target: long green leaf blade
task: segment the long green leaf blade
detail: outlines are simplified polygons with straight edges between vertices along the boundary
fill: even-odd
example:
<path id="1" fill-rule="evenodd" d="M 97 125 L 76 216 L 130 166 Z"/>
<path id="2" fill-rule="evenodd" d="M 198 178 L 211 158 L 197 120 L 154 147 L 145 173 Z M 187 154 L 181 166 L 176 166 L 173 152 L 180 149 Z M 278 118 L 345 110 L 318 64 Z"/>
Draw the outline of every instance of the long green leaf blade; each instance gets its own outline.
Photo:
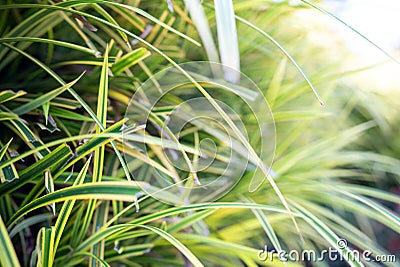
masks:
<path id="1" fill-rule="evenodd" d="M 6 102 L 18 97 L 26 94 L 26 92 L 21 90 L 17 92 L 14 92 L 10 90 L 5 90 L 0 92 L 0 103 Z"/>
<path id="2" fill-rule="evenodd" d="M 54 227 L 47 228 L 46 226 L 46 228 L 42 228 L 40 232 L 39 231 L 39 235 L 41 235 L 41 255 L 39 265 L 43 267 L 52 267 L 53 265 L 53 256 L 55 229 Z"/>
<path id="3" fill-rule="evenodd" d="M 2 219 L 1 214 L 0 216 L 0 263 L 4 266 L 13 266 L 18 267 L 21 265 L 20 264 L 12 243 L 10 239 L 6 228 Z"/>
<path id="4" fill-rule="evenodd" d="M 290 202 L 296 207 L 297 211 L 303 215 L 305 220 L 332 246 L 341 254 L 352 267 L 360 267 L 364 266 L 355 256 L 347 245 L 343 246 L 339 237 L 325 224 L 319 219 L 310 212 L 303 207 L 296 203 L 292 201 Z"/>
<path id="5" fill-rule="evenodd" d="M 218 36 L 219 49 L 224 71 L 224 76 L 225 80 L 233 83 L 237 83 L 240 78 L 240 59 L 236 25 L 235 16 L 232 0 L 214 0 L 216 19 L 217 24 Z"/>
<path id="6" fill-rule="evenodd" d="M 80 76 L 71 82 L 64 85 L 37 98 L 32 101 L 13 110 L 14 114 L 20 115 L 24 114 L 36 108 L 53 99 L 62 93 L 69 89 L 83 76 L 85 72 L 83 72 Z"/>
<path id="7" fill-rule="evenodd" d="M 126 54 L 124 56 L 117 60 L 117 61 L 111 68 L 111 70 L 114 75 L 117 75 L 141 61 L 146 58 L 151 54 L 147 49 L 143 48 L 139 48 Z"/>
<path id="8" fill-rule="evenodd" d="M 7 150 L 13 139 L 12 137 L 9 142 L 8 142 L 1 148 L 0 153 L 0 162 L 3 158 L 3 157 L 5 154 Z"/>
<path id="9" fill-rule="evenodd" d="M 54 202 L 55 203 L 75 199 L 75 200 L 82 199 L 93 199 L 116 200 L 126 201 L 130 202 L 135 201 L 135 194 L 141 191 L 141 188 L 133 183 L 129 182 L 103 182 L 101 183 L 88 183 L 58 190 L 52 193 L 36 199 L 18 210 L 10 220 L 10 224 L 11 224 L 29 212 Z"/>
<path id="10" fill-rule="evenodd" d="M 106 126 L 107 114 L 108 84 L 108 78 L 109 64 L 108 59 L 109 47 L 107 45 L 102 66 L 97 99 L 97 116 L 105 129 Z M 96 212 L 93 217 L 97 200 L 91 200 L 88 205 L 88 209 L 84 218 L 84 223 L 79 236 L 83 237 L 89 225 L 90 220 L 93 220 L 93 232 L 96 232 L 104 223 L 104 221 L 108 212 L 108 203 L 102 203 L 97 207 Z M 94 150 L 94 164 L 92 182 L 101 182 L 103 174 L 104 156 L 105 148 L 103 144 Z M 96 256 L 95 258 L 91 257 L 90 260 L 89 265 L 94 267 L 98 266 L 96 258 L 104 259 L 104 248 L 105 244 L 103 239 L 99 244 L 95 244 L 91 249 L 91 252 Z M 100 133 L 102 129 L 97 124 L 96 129 L 96 133 Z"/>
<path id="11" fill-rule="evenodd" d="M 184 0 L 186 6 L 190 14 L 190 16 L 194 23 L 199 34 L 207 54 L 208 60 L 212 62 L 220 62 L 217 50 L 207 19 L 206 15 L 202 6 L 200 0 Z"/>
<path id="12" fill-rule="evenodd" d="M 92 55 L 96 53 L 97 52 L 93 50 L 76 44 L 70 43 L 64 41 L 60 41 L 51 39 L 40 38 L 34 37 L 9 37 L 7 38 L 0 38 L 0 43 L 7 42 L 13 43 L 14 42 L 34 42 L 43 43 L 60 46 L 64 47 Z M 25 94 L 25 93 L 26 92 L 20 91 L 12 98 Z M 2 102 L 2 98 L 0 93 L 0 103 Z"/>
<path id="13" fill-rule="evenodd" d="M 321 105 L 323 106 L 325 105 L 314 86 L 307 75 L 304 71 L 303 69 L 291 55 L 282 45 L 271 36 L 261 29 L 255 25 L 244 19 L 236 15 L 236 19 L 256 30 L 260 33 L 267 38 L 279 48 L 282 52 L 292 63 L 303 77 L 311 89 Z"/>
<path id="14" fill-rule="evenodd" d="M 68 200 L 64 203 L 58 216 L 57 220 L 55 224 L 55 232 L 53 257 L 53 259 L 57 251 L 57 249 L 66 225 L 73 208 L 74 205 L 76 201 L 75 199 L 71 199 L 73 200 Z M 91 159 L 92 158 L 89 158 L 79 173 L 73 185 L 73 186 L 80 185 L 82 184 L 86 175 Z"/>
<path id="15" fill-rule="evenodd" d="M 312 2 L 308 0 L 300 0 L 303 2 L 308 5 L 325 14 L 331 17 L 339 22 L 361 37 L 370 44 L 372 45 L 392 60 L 398 64 L 400 64 L 400 62 L 386 51 L 357 30 L 353 27 L 332 13 L 324 9 Z"/>
<path id="16" fill-rule="evenodd" d="M 160 229 L 156 227 L 147 225 L 135 225 L 152 231 L 165 239 L 178 249 L 195 267 L 200 267 L 204 266 L 192 252 L 177 239 L 173 236 L 167 232 Z"/>
<path id="17" fill-rule="evenodd" d="M 38 177 L 42 175 L 47 168 L 51 170 L 55 169 L 60 166 L 58 165 L 63 163 L 65 159 L 71 157 L 73 154 L 69 147 L 65 143 L 55 149 L 50 153 L 37 162 L 23 170 L 19 174 L 19 179 L 15 179 L 9 183 L 0 184 L 0 196 L 11 193 L 27 183 L 34 180 Z"/>

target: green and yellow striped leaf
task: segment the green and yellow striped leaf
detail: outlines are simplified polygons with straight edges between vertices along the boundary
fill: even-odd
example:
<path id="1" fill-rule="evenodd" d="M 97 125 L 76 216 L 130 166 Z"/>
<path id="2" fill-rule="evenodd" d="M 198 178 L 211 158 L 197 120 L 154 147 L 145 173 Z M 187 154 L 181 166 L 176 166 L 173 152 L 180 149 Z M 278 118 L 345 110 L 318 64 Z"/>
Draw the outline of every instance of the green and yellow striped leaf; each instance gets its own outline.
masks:
<path id="1" fill-rule="evenodd" d="M 9 224 L 13 223 L 20 218 L 31 211 L 47 205 L 54 202 L 55 203 L 68 200 L 89 199 L 118 200 L 131 202 L 135 201 L 135 194 L 141 191 L 141 188 L 130 182 L 103 182 L 101 183 L 88 183 L 57 190 L 55 192 L 36 199 L 19 209 L 10 220 Z"/>
<path id="2" fill-rule="evenodd" d="M 19 267 L 20 265 L 19 261 L 12 243 L 10 239 L 6 228 L 2 219 L 2 217 L 0 214 L 0 263 L 4 266 L 12 266 Z"/>
<path id="3" fill-rule="evenodd" d="M 117 75 L 141 61 L 146 58 L 151 54 L 147 49 L 143 48 L 139 48 L 137 49 L 132 51 L 126 54 L 119 59 L 112 65 L 111 70 L 114 75 Z"/>

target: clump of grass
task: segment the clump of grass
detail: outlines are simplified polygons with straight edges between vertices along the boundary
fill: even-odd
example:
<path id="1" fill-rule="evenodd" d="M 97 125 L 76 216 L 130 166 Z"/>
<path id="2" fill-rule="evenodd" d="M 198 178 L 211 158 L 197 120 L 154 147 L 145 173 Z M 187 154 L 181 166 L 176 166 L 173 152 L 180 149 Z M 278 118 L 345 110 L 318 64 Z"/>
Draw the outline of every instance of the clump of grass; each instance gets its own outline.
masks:
<path id="1" fill-rule="evenodd" d="M 373 225 L 377 222 L 399 234 L 400 230 L 400 217 L 381 203 L 400 203 L 398 195 L 374 187 L 376 183 L 370 167 L 397 177 L 399 163 L 397 159 L 361 149 L 351 143 L 373 128 L 380 109 L 366 110 L 355 103 L 338 97 L 342 92 L 330 74 L 336 69 L 307 72 L 301 62 L 316 60 L 299 40 L 278 40 L 273 37 L 276 32 L 285 30 L 281 25 L 282 20 L 296 10 L 285 2 L 278 4 L 267 1 L 262 8 L 257 1 L 234 2 L 239 57 L 232 58 L 234 65 L 258 83 L 271 107 L 277 127 L 277 146 L 273 169 L 277 176 L 250 194 L 248 188 L 253 173 L 249 170 L 234 189 L 217 202 L 170 206 L 143 193 L 142 188 L 147 184 L 134 182 L 123 153 L 130 153 L 138 166 L 149 164 L 169 172 L 182 173 L 161 160 L 148 163 L 136 150 L 123 151 L 122 130 L 125 124 L 124 115 L 132 95 L 142 83 L 163 67 L 193 60 L 217 59 L 217 46 L 225 53 L 227 49 L 221 40 L 214 46 L 209 38 L 224 38 L 222 25 L 211 2 L 202 3 L 204 13 L 196 13 L 190 2 L 141 1 L 127 0 L 118 2 L 97 0 L 91 1 L 42 2 L 1 5 L 0 37 L 0 122 L 3 128 L 0 138 L 0 232 L 0 261 L 3 266 L 184 266 L 255 266 L 272 264 L 258 260 L 258 250 L 266 245 L 276 250 L 337 248 L 351 266 L 361 266 L 365 263 L 348 254 L 351 249 L 368 250 L 375 255 L 392 254 L 377 242 Z M 323 110 L 311 94 L 310 86 L 318 97 L 329 103 Z M 156 142 L 147 144 L 151 153 L 157 154 L 161 148 Z M 294 266 L 305 264 L 293 262 L 283 263 L 274 255 L 274 264 Z M 250 116 L 244 112 L 241 121 L 251 126 Z M 196 148 L 196 142 L 188 137 L 182 141 Z M 340 247 L 337 242 L 343 238 L 348 241 L 348 247 Z M 260 144 L 253 142 L 251 149 L 258 151 Z M 366 116 L 356 116 L 360 108 Z M 161 137 L 152 133 L 155 141 Z M 176 99 L 178 106 L 184 99 Z M 299 239 L 298 228 L 304 240 Z"/>

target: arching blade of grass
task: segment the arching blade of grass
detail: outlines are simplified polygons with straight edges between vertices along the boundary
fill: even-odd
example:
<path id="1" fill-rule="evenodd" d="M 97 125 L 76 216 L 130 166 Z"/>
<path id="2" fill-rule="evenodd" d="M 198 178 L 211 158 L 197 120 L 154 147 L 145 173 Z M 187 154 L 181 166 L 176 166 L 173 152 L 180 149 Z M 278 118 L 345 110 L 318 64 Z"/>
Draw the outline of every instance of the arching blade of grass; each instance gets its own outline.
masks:
<path id="1" fill-rule="evenodd" d="M 42 141 L 22 120 L 18 118 L 19 119 L 10 120 L 11 124 L 7 123 L 3 123 L 17 133 L 18 136 L 24 141 L 26 145 L 32 149 L 39 146 L 44 145 Z M 50 150 L 46 148 L 46 149 L 36 152 L 36 156 L 40 159 L 50 153 Z"/>
<path id="2" fill-rule="evenodd" d="M 67 200 L 90 199 L 118 200 L 131 202 L 135 200 L 135 194 L 141 191 L 140 187 L 130 182 L 103 182 L 101 183 L 87 183 L 58 190 L 53 193 L 45 195 L 45 196 L 38 198 L 19 209 L 10 220 L 9 225 L 10 225 L 29 212 L 52 203 L 62 202 Z"/>
<path id="3" fill-rule="evenodd" d="M 257 218 L 267 235 L 270 241 L 274 247 L 278 252 L 282 251 L 282 248 L 278 238 L 277 237 L 275 232 L 262 210 L 254 209 L 252 209 L 252 211 Z M 245 198 L 246 202 L 255 203 L 251 199 Z"/>
<path id="4" fill-rule="evenodd" d="M 43 95 L 26 104 L 22 105 L 12 111 L 16 114 L 20 115 L 24 114 L 42 105 L 47 102 L 48 102 L 70 88 L 77 82 L 78 82 L 85 72 L 83 72 L 79 77 L 69 83 L 66 84 Z"/>
<path id="5" fill-rule="evenodd" d="M 400 64 L 400 61 L 395 58 L 386 51 L 372 41 L 353 27 L 332 13 L 324 9 L 312 2 L 307 0 L 300 0 L 303 2 L 308 5 L 325 14 L 331 17 L 345 26 L 362 38 L 370 44 L 376 48 L 392 60 L 398 64 Z"/>
<path id="6" fill-rule="evenodd" d="M 108 262 L 111 262 L 121 260 L 128 258 L 135 257 L 143 255 L 148 252 L 148 251 L 154 247 L 154 243 L 147 243 L 143 244 L 139 244 L 130 246 L 124 246 L 123 250 L 120 254 L 116 251 L 110 251 L 106 252 L 106 257 Z"/>
<path id="7" fill-rule="evenodd" d="M 211 203 L 190 205 L 182 207 L 177 207 L 171 208 L 164 210 L 138 218 L 131 221 L 127 224 L 116 225 L 112 226 L 111 225 L 118 217 L 132 208 L 134 204 L 132 204 L 115 216 L 106 224 L 100 229 L 90 237 L 80 244 L 76 249 L 77 251 L 81 251 L 86 249 L 100 240 L 107 237 L 112 235 L 114 237 L 113 239 L 109 238 L 109 241 L 112 241 L 116 238 L 118 238 L 118 231 L 125 231 L 129 228 L 133 228 L 138 225 L 142 225 L 154 221 L 156 221 L 162 218 L 172 216 L 183 213 L 205 210 L 213 210 L 226 208 L 249 209 L 257 209 L 271 212 L 275 212 L 287 214 L 289 213 L 286 210 L 277 208 L 270 206 L 251 203 L 242 203 L 226 202 L 222 203 Z M 139 202 L 146 198 L 146 197 L 140 199 Z M 293 215 L 299 216 L 297 213 Z"/>
<path id="8" fill-rule="evenodd" d="M 105 239 L 109 236 L 119 231 L 125 231 L 129 229 L 135 228 L 136 226 L 129 224 L 118 224 L 120 225 L 116 225 L 100 228 L 97 232 L 93 234 L 82 242 L 78 244 L 78 246 L 74 249 L 75 253 L 80 253 L 78 252 L 84 251 L 88 249 L 95 244 Z"/>
<path id="9" fill-rule="evenodd" d="M 33 31 L 34 27 L 38 27 L 38 25 L 45 20 L 50 16 L 52 16 L 51 11 L 44 10 L 40 10 L 29 17 L 17 25 L 10 31 L 4 36 L 5 38 L 14 36 L 14 37 L 26 35 L 29 32 L 31 36 Z M 7 55 L 9 48 L 0 46 L 0 57 L 2 60 L 0 64 L 0 70 L 6 67 L 17 55 L 16 53 Z M 9 8 L 13 8 L 10 5 Z"/>
<path id="10" fill-rule="evenodd" d="M 26 92 L 21 90 L 14 92 L 10 90 L 4 90 L 0 92 L 0 103 L 6 102 L 11 100 L 15 98 L 17 98 L 26 94 Z"/>
<path id="11" fill-rule="evenodd" d="M 303 219 L 309 224 L 333 247 L 344 257 L 351 267 L 360 267 L 364 266 L 355 256 L 352 252 L 350 248 L 346 246 L 342 246 L 340 242 L 338 242 L 342 240 L 338 236 L 319 219 L 310 212 L 303 207 L 293 201 L 290 201 L 292 205 L 296 206 L 296 210 L 304 216 Z"/>
<path id="12" fill-rule="evenodd" d="M 0 112 L 0 121 L 14 120 L 19 118 L 18 117 L 17 115 L 10 112 Z"/>
<path id="13" fill-rule="evenodd" d="M 137 227 L 141 227 L 152 231 L 165 239 L 169 242 L 176 248 L 196 267 L 200 267 L 204 266 L 192 252 L 178 240 L 170 234 L 158 228 L 152 226 L 146 225 L 136 225 Z"/>
<path id="14" fill-rule="evenodd" d="M 32 37 L 3 37 L 5 38 L 0 38 L 0 43 L 4 43 L 5 42 L 9 43 L 18 42 L 23 42 L 44 43 L 64 47 L 84 53 L 94 55 L 96 54 L 96 52 L 89 48 L 68 42 L 42 38 Z M 19 91 L 21 92 L 16 96 L 14 97 L 17 97 L 24 94 L 23 91 Z M 2 102 L 1 99 L 1 93 L 0 96 L 0 103 Z"/>
<path id="15" fill-rule="evenodd" d="M 18 233 L 23 230 L 32 226 L 33 225 L 43 222 L 49 221 L 55 216 L 51 213 L 42 213 L 44 214 L 36 215 L 32 216 L 24 220 L 17 224 L 13 227 L 9 227 L 8 229 L 10 238 L 12 238 Z"/>
<path id="16" fill-rule="evenodd" d="M 72 152 L 67 145 L 63 144 L 55 149 L 50 153 L 37 162 L 31 165 L 27 168 L 23 170 L 19 173 L 19 179 L 15 179 L 10 182 L 0 184 L 0 197 L 6 194 L 10 194 L 25 184 L 36 179 L 38 177 L 42 175 L 46 169 L 52 170 L 58 168 L 60 163 L 62 164 L 66 158 L 72 156 Z"/>
<path id="17" fill-rule="evenodd" d="M 54 247 L 54 251 L 53 258 L 54 258 L 57 251 L 58 246 L 65 229 L 65 227 L 69 218 L 73 208 L 76 201 L 76 199 L 66 200 L 62 207 L 55 224 L 55 230 Z M 92 158 L 89 158 L 79 173 L 75 181 L 74 182 L 73 186 L 81 185 L 83 182 L 89 166 L 91 159 Z"/>
<path id="18" fill-rule="evenodd" d="M 199 81 L 199 84 L 205 88 L 209 87 L 213 88 L 212 87 L 216 85 L 228 91 L 230 91 L 246 100 L 253 101 L 257 100 L 258 94 L 258 93 L 238 84 L 234 84 L 230 83 L 218 78 L 212 79 L 214 78 L 207 77 L 195 72 L 188 71 L 188 74 L 192 76 L 194 78 Z"/>
<path id="19" fill-rule="evenodd" d="M 336 203 L 342 207 L 345 207 L 347 210 L 358 213 L 382 223 L 384 225 L 394 230 L 395 232 L 400 233 L 400 218 L 395 214 L 390 211 L 386 208 L 364 197 L 345 192 L 342 196 L 340 191 L 335 195 L 330 195 L 329 198 L 320 201 L 326 203 L 330 201 L 329 203 Z M 353 196 L 349 199 L 349 194 Z M 343 195 L 348 196 L 343 198 Z"/>
<path id="20" fill-rule="evenodd" d="M 80 65 L 97 66 L 102 66 L 102 61 L 99 61 L 99 59 L 94 59 L 90 60 L 79 60 L 65 61 L 57 63 L 52 66 L 57 67 L 58 67 L 70 65 Z M 108 60 L 111 62 L 111 59 Z"/>
<path id="21" fill-rule="evenodd" d="M 367 198 L 361 196 L 346 192 L 342 192 L 346 195 L 368 206 L 374 210 L 376 211 L 387 219 L 391 221 L 396 225 L 397 225 L 399 230 L 400 230 L 400 217 L 383 206 Z"/>
<path id="22" fill-rule="evenodd" d="M 271 36 L 267 33 L 255 25 L 244 19 L 236 15 L 236 19 L 240 21 L 259 32 L 260 33 L 267 38 L 279 48 L 282 52 L 292 63 L 303 77 L 316 96 L 320 104 L 323 106 L 325 105 L 318 93 L 314 87 L 314 86 L 302 68 L 286 49 L 276 40 Z"/>
<path id="23" fill-rule="evenodd" d="M 302 148 L 297 149 L 283 156 L 285 159 L 281 161 L 277 161 L 274 166 L 279 173 L 283 173 L 288 171 L 298 162 L 305 158 L 316 160 L 326 153 L 337 151 L 354 140 L 362 134 L 363 132 L 372 127 L 376 125 L 371 121 L 352 127 L 334 136 L 327 138 L 321 140 L 308 145 L 307 151 Z"/>
<path id="24" fill-rule="evenodd" d="M 92 260 L 97 261 L 102 265 L 100 266 L 106 267 L 110 267 L 110 265 L 104 260 L 91 253 L 87 252 L 82 252 L 78 253 L 74 255 L 76 257 L 83 256 L 87 256 Z"/>
<path id="25" fill-rule="evenodd" d="M 337 185 L 338 190 L 343 191 L 356 193 L 359 195 L 370 196 L 368 197 L 376 198 L 387 201 L 397 204 L 400 204 L 400 196 L 377 189 L 368 187 L 368 186 L 355 185 L 345 184 L 341 184 Z"/>
<path id="26" fill-rule="evenodd" d="M 108 7 L 120 16 L 118 17 L 125 19 L 128 23 L 136 28 L 141 32 L 142 32 L 145 30 L 146 22 L 141 17 L 137 16 L 124 9 L 122 9 L 117 6 L 110 6 Z"/>
<path id="27" fill-rule="evenodd" d="M 54 107 L 64 108 L 70 110 L 75 110 L 81 107 L 80 103 L 76 100 L 62 97 L 58 97 L 52 101 L 52 105 L 56 106 Z"/>
<path id="28" fill-rule="evenodd" d="M 357 228 L 357 226 L 339 216 L 337 212 L 328 207 L 323 207 L 310 201 L 301 200 L 301 205 L 307 207 L 307 210 L 313 214 L 317 217 L 324 221 L 328 227 L 338 235 L 345 237 L 348 242 L 352 244 L 359 249 L 363 250 L 367 250 L 375 251 L 373 252 L 381 255 L 388 254 L 388 251 L 383 249 L 372 240 L 373 236 L 370 235 Z M 320 188 L 315 188 L 315 190 L 320 190 Z M 316 238 L 313 239 L 316 240 Z"/>
<path id="29" fill-rule="evenodd" d="M 20 265 L 19 261 L 12 243 L 10 239 L 6 228 L 2 219 L 2 217 L 0 214 L 0 263 L 4 266 L 12 266 L 19 267 Z"/>
<path id="30" fill-rule="evenodd" d="M 194 224 L 194 223 L 207 217 L 214 213 L 216 211 L 213 209 L 205 209 L 207 210 L 200 211 L 187 216 L 181 220 L 170 227 L 168 228 L 168 232 L 170 233 L 177 232 L 181 230 Z"/>
<path id="31" fill-rule="evenodd" d="M 94 9 L 106 19 L 110 22 L 118 26 L 120 26 L 119 25 L 116 20 L 115 20 L 113 16 L 112 16 L 103 8 L 99 5 L 98 4 L 94 4 L 92 5 L 91 5 Z M 128 46 L 130 49 L 130 44 L 127 35 L 123 32 L 118 30 L 118 32 L 124 41 Z"/>
<path id="32" fill-rule="evenodd" d="M 111 126 L 105 131 L 100 134 L 93 134 L 79 135 L 65 138 L 56 140 L 37 147 L 24 153 L 10 159 L 5 162 L 0 163 L 0 168 L 2 168 L 23 159 L 28 156 L 34 154 L 39 151 L 58 145 L 73 141 L 93 138 L 93 140 L 88 141 L 83 145 L 77 148 L 78 155 L 84 153 L 85 155 L 93 150 L 98 146 L 106 142 L 110 142 L 110 139 L 120 138 L 122 137 L 121 133 L 116 134 L 111 132 L 116 132 L 122 125 L 123 120 Z M 133 139 L 138 141 L 139 139 Z"/>
<path id="33" fill-rule="evenodd" d="M 114 233 L 120 231 L 138 227 L 140 228 L 144 228 L 151 231 L 164 238 L 174 246 L 195 266 L 203 266 L 203 265 L 192 252 L 174 237 L 170 234 L 160 229 L 153 226 L 146 225 L 124 224 L 120 224 L 122 225 L 117 225 L 109 227 L 97 232 L 80 245 L 75 251 L 84 251 L 89 245 L 104 239 Z"/>
<path id="34" fill-rule="evenodd" d="M 68 119 L 70 120 L 83 121 L 93 122 L 93 119 L 91 118 L 69 110 L 61 108 L 51 105 L 49 109 L 49 113 L 54 117 Z"/>
<path id="35" fill-rule="evenodd" d="M 147 49 L 143 48 L 139 48 L 135 50 L 126 54 L 116 61 L 116 63 L 112 65 L 111 70 L 113 74 L 114 75 L 118 75 L 122 72 L 134 65 L 138 63 L 140 61 L 150 56 L 150 52 Z"/>

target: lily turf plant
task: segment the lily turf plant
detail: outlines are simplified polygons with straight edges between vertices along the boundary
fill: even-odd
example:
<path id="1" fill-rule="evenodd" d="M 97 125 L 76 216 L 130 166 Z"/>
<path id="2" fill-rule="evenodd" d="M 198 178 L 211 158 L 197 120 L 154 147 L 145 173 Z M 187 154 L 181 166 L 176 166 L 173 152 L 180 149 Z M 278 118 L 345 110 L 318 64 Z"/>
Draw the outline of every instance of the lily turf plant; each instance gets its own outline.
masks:
<path id="1" fill-rule="evenodd" d="M 240 1 L 220 0 L 150 1 L 128 0 L 13 1 L 3 0 L 0 6 L 0 265 L 5 266 L 310 266 L 374 265 L 368 259 L 354 256 L 354 251 L 369 251 L 369 258 L 396 253 L 388 242 L 399 238 L 400 220 L 395 208 L 400 202 L 400 197 L 388 189 L 397 185 L 399 172 L 398 139 L 391 138 L 393 120 L 382 107 L 392 104 L 372 93 L 363 93 L 339 79 L 358 71 L 338 72 L 337 61 L 327 56 L 330 52 L 306 41 L 307 31 L 290 23 L 304 24 L 293 16 L 298 10 L 309 9 L 316 13 L 322 13 L 339 23 L 343 22 L 311 1 L 302 0 L 300 5 L 292 5 L 286 1 Z M 167 118 L 157 114 L 150 118 L 152 130 L 136 132 L 146 138 L 145 146 L 150 159 L 134 147 L 124 150 L 123 135 L 125 113 L 135 92 L 149 79 L 156 84 L 155 74 L 167 67 L 194 61 L 220 62 L 232 69 L 224 78 L 234 84 L 240 71 L 256 83 L 270 107 L 276 126 L 274 160 L 268 175 L 262 174 L 259 187 L 248 190 L 254 175 L 261 175 L 255 169 L 247 168 L 235 186 L 221 198 L 211 202 L 174 205 L 154 197 L 145 190 L 148 185 L 144 172 L 135 175 L 131 172 L 146 165 L 165 174 L 185 179 L 196 172 L 178 169 L 160 152 L 162 136 L 154 124 L 164 124 Z M 212 124 L 203 127 L 192 126 L 184 129 L 188 134 L 176 140 L 187 153 L 189 162 L 195 162 L 201 136 L 206 136 L 219 145 L 225 144 Z M 240 119 L 250 134 L 242 146 L 259 154 L 261 148 L 260 140 L 251 140 L 254 120 L 249 111 L 240 107 L 235 97 L 224 97 L 224 104 L 240 111 Z M 278 252 L 311 250 L 318 253 L 329 248 L 335 249 L 344 260 L 302 258 L 285 262 Z M 172 98 L 176 107 L 201 92 L 192 89 L 185 96 Z M 201 170 L 196 174 L 200 183 L 205 176 Z M 225 156 L 217 150 L 216 159 Z M 208 101 L 218 104 L 211 95 Z"/>

